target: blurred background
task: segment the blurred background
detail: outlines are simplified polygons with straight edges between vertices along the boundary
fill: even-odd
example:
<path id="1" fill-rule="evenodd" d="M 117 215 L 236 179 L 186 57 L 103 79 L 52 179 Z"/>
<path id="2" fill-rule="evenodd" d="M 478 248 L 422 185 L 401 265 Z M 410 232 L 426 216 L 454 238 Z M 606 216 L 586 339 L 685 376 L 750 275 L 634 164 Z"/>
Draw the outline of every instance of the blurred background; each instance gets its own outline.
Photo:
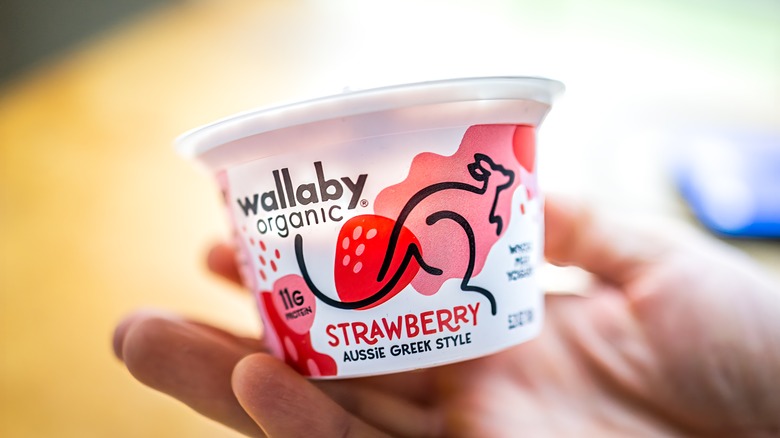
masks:
<path id="1" fill-rule="evenodd" d="M 172 140 L 185 130 L 249 108 L 378 85 L 447 77 L 506 74 L 547 76 L 566 82 L 567 92 L 551 112 L 540 133 L 540 174 L 546 190 L 568 193 L 623 214 L 684 220 L 746 251 L 775 275 L 780 275 L 780 246 L 776 238 L 780 199 L 780 4 L 777 0 L 492 0 L 472 1 L 247 0 L 0 0 L 0 437 L 131 437 L 144 436 L 231 437 L 237 435 L 135 382 L 113 356 L 110 342 L 114 324 L 133 308 L 167 308 L 249 334 L 257 333 L 258 323 L 250 300 L 205 271 L 203 260 L 208 245 L 228 235 L 216 188 L 207 174 L 173 153 Z"/>

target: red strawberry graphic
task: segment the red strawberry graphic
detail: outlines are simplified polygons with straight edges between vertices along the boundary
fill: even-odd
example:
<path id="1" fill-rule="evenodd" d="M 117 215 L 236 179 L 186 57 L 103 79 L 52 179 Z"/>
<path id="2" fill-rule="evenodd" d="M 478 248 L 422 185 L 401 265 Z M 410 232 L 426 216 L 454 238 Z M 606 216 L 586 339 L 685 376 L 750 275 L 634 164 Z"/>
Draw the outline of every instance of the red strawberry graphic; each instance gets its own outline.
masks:
<path id="1" fill-rule="evenodd" d="M 394 249 L 388 272 L 382 280 L 378 281 L 379 272 L 387 254 L 391 234 L 396 222 L 390 218 L 374 215 L 362 215 L 351 218 L 343 225 L 338 236 L 334 271 L 336 291 L 343 302 L 355 302 L 375 295 L 392 280 L 394 273 L 398 272 L 406 251 L 410 244 L 420 247 L 419 241 L 408 228 L 402 226 L 397 245 Z M 398 293 L 412 281 L 420 267 L 416 262 L 411 262 L 406 268 L 396 283 L 384 297 L 376 302 L 363 308 L 371 308 L 386 301 Z"/>

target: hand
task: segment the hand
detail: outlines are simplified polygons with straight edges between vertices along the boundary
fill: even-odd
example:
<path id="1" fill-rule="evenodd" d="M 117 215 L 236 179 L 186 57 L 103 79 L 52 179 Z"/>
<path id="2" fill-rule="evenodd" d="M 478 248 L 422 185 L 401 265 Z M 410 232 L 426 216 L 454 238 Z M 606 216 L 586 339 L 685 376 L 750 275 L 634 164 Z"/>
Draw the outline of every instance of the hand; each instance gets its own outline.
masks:
<path id="1" fill-rule="evenodd" d="M 608 220 L 575 203 L 549 197 L 546 207 L 546 257 L 556 264 L 580 266 L 595 276 L 585 296 L 547 295 L 545 328 L 539 338 L 495 355 L 456 364 L 408 373 L 338 381 L 309 381 L 266 353 L 261 341 L 238 337 L 214 327 L 170 315 L 139 313 L 128 317 L 117 327 L 114 340 L 115 352 L 137 379 L 184 402 L 202 414 L 251 436 L 600 436 L 766 436 L 780 434 L 780 291 L 746 257 L 705 237 L 682 231 L 654 234 Z M 235 282 L 239 282 L 231 248 L 219 245 L 209 254 L 210 269 Z"/>

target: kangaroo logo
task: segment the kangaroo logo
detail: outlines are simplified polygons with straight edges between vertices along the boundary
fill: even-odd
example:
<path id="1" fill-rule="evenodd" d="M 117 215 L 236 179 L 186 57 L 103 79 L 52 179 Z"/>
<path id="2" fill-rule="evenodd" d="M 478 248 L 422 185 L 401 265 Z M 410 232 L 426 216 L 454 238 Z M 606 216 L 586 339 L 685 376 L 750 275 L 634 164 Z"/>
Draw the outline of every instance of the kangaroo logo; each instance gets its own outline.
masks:
<path id="1" fill-rule="evenodd" d="M 496 237 L 500 235 L 505 227 L 504 218 L 496 213 L 499 197 L 502 192 L 512 186 L 515 179 L 515 173 L 496 163 L 487 154 L 476 153 L 473 161 L 466 166 L 473 183 L 454 181 L 439 182 L 424 187 L 409 198 L 394 221 L 380 216 L 366 216 L 375 223 L 386 224 L 384 228 L 390 230 L 389 236 L 378 237 L 372 241 L 374 246 L 358 248 L 358 255 L 368 251 L 368 267 L 359 262 L 351 272 L 361 275 L 360 279 L 354 277 L 344 289 L 353 291 L 357 288 L 360 299 L 345 301 L 336 300 L 322 292 L 314 283 L 308 271 L 303 252 L 303 238 L 299 233 L 295 237 L 295 255 L 302 277 L 314 295 L 327 305 L 342 309 L 359 309 L 371 306 L 397 293 L 407 285 L 420 269 L 433 276 L 442 275 L 444 271 L 427 263 L 424 259 L 425 249 L 405 225 L 411 214 L 433 195 L 438 193 L 460 191 L 477 195 L 494 197 L 488 215 L 488 222 L 494 225 Z M 432 212 L 425 217 L 425 224 L 429 227 L 446 220 L 454 222 L 462 229 L 468 242 L 468 261 L 460 283 L 460 289 L 465 292 L 475 292 L 481 294 L 490 302 L 492 315 L 497 315 L 496 300 L 491 292 L 481 287 L 470 284 L 476 261 L 476 239 L 473 227 L 458 209 L 470 208 L 463 203 Z M 373 229 L 364 235 L 366 239 L 373 239 L 378 233 Z M 355 236 L 362 234 L 362 226 L 358 225 L 354 230 Z M 344 259 L 344 266 L 349 259 L 348 254 Z M 346 238 L 344 250 L 349 242 Z M 340 291 L 337 276 L 337 289 Z"/>

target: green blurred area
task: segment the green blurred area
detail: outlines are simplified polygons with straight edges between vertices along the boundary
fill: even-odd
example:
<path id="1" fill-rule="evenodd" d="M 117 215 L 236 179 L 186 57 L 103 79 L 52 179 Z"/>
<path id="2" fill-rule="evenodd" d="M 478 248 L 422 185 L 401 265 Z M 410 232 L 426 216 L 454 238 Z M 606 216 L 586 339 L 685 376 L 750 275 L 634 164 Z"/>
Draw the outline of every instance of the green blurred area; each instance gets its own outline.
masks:
<path id="1" fill-rule="evenodd" d="M 632 42 L 642 46 L 675 53 L 696 53 L 698 57 L 707 58 L 725 57 L 758 69 L 776 69 L 780 63 L 780 2 L 773 0 L 630 0 L 626 1 L 610 0 L 594 0 L 590 1 L 562 1 L 561 16 L 565 23 L 562 27 L 571 27 L 607 39 Z"/>
<path id="2" fill-rule="evenodd" d="M 552 32 L 575 37 L 584 34 L 592 37 L 624 42 L 674 53 L 681 52 L 707 58 L 727 58 L 732 62 L 739 62 L 756 69 L 776 72 L 780 63 L 780 0 L 603 0 L 489 1 L 480 4 L 486 10 L 509 11 L 522 23 L 547 29 Z M 44 60 L 56 55 L 156 5 L 186 0 L 0 0 L 0 82 L 21 73 Z M 453 6 L 459 3 L 474 7 L 470 2 L 452 2 Z M 308 1 L 321 7 L 324 1 Z"/>
<path id="3" fill-rule="evenodd" d="M 0 83 L 22 73 L 50 57 L 54 57 L 89 38 L 139 14 L 158 4 L 172 3 L 172 0 L 0 0 Z"/>

